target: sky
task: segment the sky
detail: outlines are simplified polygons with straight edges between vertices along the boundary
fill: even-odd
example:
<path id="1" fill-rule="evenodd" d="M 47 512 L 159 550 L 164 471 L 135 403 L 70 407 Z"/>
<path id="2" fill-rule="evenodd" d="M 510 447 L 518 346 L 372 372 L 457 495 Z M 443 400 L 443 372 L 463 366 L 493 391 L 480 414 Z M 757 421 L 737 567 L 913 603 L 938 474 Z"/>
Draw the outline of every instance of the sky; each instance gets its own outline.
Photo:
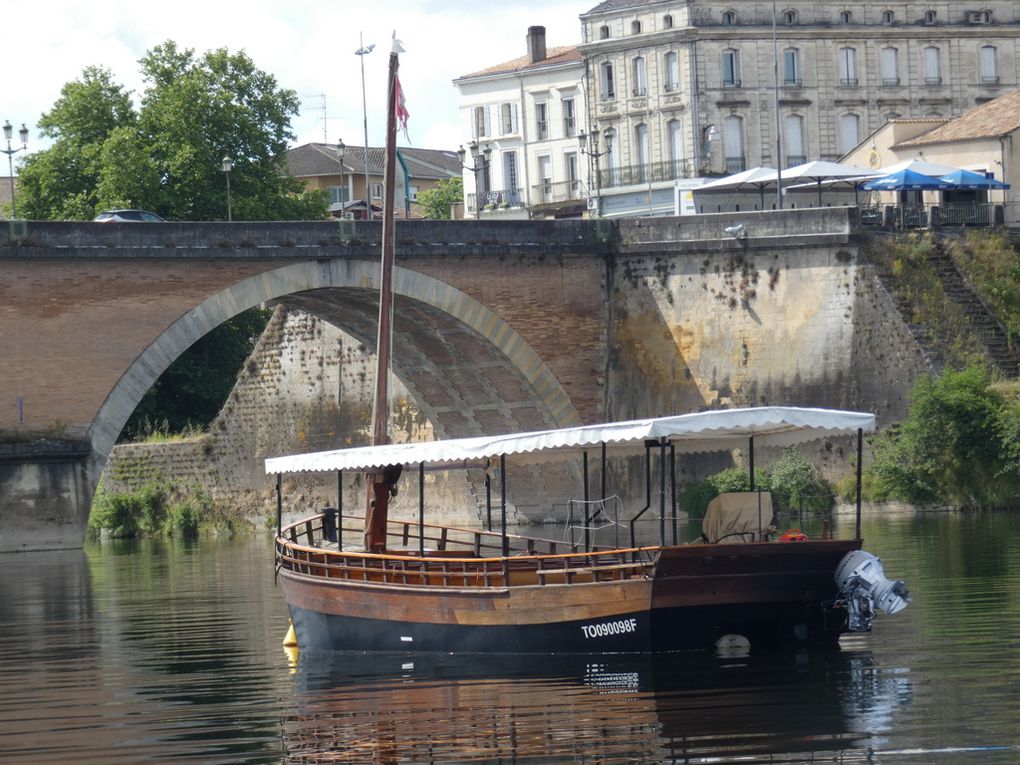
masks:
<path id="1" fill-rule="evenodd" d="M 458 124 L 458 92 L 451 82 L 458 77 L 526 54 L 526 29 L 533 25 L 546 26 L 548 47 L 580 43 L 580 16 L 599 1 L 529 0 L 482 3 L 459 0 L 248 0 L 244 3 L 188 0 L 152 3 L 135 0 L 50 0 L 18 4 L 5 17 L 5 69 L 0 88 L 0 121 L 10 120 L 16 131 L 24 121 L 30 129 L 29 150 L 44 148 L 49 142 L 39 137 L 36 125 L 40 115 L 51 108 L 64 84 L 77 79 L 90 64 L 111 70 L 114 80 L 132 92 L 137 105 L 144 88 L 137 61 L 151 48 L 167 40 L 200 53 L 214 49 L 244 50 L 259 68 L 273 75 L 280 87 L 295 91 L 302 103 L 300 114 L 291 121 L 296 145 L 313 142 L 364 144 L 361 62 L 364 58 L 369 145 L 382 146 L 385 126 L 386 70 L 392 32 L 403 42 L 400 75 L 408 109 L 410 145 L 421 148 L 456 149 L 463 140 Z M 363 41 L 376 49 L 362 58 L 354 54 Z"/>

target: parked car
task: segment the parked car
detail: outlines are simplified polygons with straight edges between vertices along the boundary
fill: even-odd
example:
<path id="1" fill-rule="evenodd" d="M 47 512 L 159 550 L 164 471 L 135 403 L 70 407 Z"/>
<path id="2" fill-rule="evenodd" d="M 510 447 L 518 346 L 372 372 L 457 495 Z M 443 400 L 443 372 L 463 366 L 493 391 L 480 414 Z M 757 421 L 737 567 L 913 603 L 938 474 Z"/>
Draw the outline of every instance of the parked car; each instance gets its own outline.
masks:
<path id="1" fill-rule="evenodd" d="M 165 222 L 163 218 L 156 214 L 146 210 L 130 209 L 122 209 L 102 212 L 94 218 L 94 222 Z"/>

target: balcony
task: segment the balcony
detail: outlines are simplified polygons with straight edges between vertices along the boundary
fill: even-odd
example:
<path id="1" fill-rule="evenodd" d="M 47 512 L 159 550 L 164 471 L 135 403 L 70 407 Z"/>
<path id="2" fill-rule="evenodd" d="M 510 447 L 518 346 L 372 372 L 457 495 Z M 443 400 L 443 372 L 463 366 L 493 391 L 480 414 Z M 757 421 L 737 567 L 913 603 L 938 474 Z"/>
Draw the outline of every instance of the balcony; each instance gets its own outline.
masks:
<path id="1" fill-rule="evenodd" d="M 746 157 L 725 157 L 725 165 L 727 174 L 732 174 L 742 172 L 747 169 L 746 164 Z"/>
<path id="2" fill-rule="evenodd" d="M 542 204 L 557 203 L 583 199 L 588 196 L 587 190 L 579 180 L 557 182 L 545 182 L 531 186 L 531 204 Z"/>
<path id="3" fill-rule="evenodd" d="M 603 189 L 622 186 L 636 185 L 675 180 L 681 178 L 692 177 L 694 173 L 693 161 L 688 160 L 673 160 L 640 165 L 634 165 L 600 170 L 599 175 L 600 185 Z"/>
<path id="4" fill-rule="evenodd" d="M 523 206 L 523 189 L 517 189 L 488 191 L 480 194 L 473 193 L 467 194 L 467 212 L 473 213 L 477 212 L 479 203 L 482 210 L 491 211 L 501 209 L 518 208 Z"/>
<path id="5" fill-rule="evenodd" d="M 632 97 L 642 97 L 647 95 L 647 90 L 645 86 L 641 85 L 633 87 L 632 92 Z"/>
<path id="6" fill-rule="evenodd" d="M 664 91 L 668 93 L 675 92 L 679 90 L 679 83 L 675 81 L 666 81 L 664 87 Z"/>
<path id="7" fill-rule="evenodd" d="M 807 161 L 807 157 L 804 155 L 788 155 L 786 162 L 786 168 L 794 167 L 798 165 L 805 164 Z"/>
<path id="8" fill-rule="evenodd" d="M 881 83 L 882 87 L 898 87 L 900 84 L 900 77 L 886 77 L 881 79 Z"/>
<path id="9" fill-rule="evenodd" d="M 937 86 L 942 84 L 942 78 L 939 76 L 925 76 L 924 79 L 924 84 L 927 86 Z"/>
<path id="10" fill-rule="evenodd" d="M 853 88 L 858 87 L 860 81 L 856 78 L 840 78 L 840 86 L 842 87 Z"/>
<path id="11" fill-rule="evenodd" d="M 995 75 L 983 75 L 981 78 L 981 84 L 988 85 L 995 85 L 999 84 L 1000 80 L 999 76 Z"/>

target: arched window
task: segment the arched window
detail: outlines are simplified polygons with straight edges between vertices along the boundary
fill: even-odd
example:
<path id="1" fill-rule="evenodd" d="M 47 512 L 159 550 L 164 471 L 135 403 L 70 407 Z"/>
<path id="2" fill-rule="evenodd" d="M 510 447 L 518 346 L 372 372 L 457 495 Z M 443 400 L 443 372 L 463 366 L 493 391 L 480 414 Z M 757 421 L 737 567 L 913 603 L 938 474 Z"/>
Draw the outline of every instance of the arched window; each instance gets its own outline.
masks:
<path id="1" fill-rule="evenodd" d="M 649 130 L 647 124 L 641 123 L 636 126 L 634 130 L 634 158 L 638 167 L 637 182 L 642 183 L 646 182 L 648 178 L 650 159 L 650 151 Z"/>
<path id="2" fill-rule="evenodd" d="M 604 25 L 600 27 L 600 39 L 609 39 L 610 35 L 610 31 L 608 25 Z"/>
<path id="3" fill-rule="evenodd" d="M 894 22 L 894 12 L 891 10 L 884 10 L 882 13 L 882 25 L 892 25 Z"/>
<path id="4" fill-rule="evenodd" d="M 854 148 L 859 142 L 859 133 L 860 119 L 858 115 L 854 114 L 844 114 L 839 117 L 838 144 L 838 149 L 841 154 L 845 154 Z"/>
<path id="5" fill-rule="evenodd" d="M 723 119 L 723 137 L 726 172 L 731 173 L 741 172 L 746 169 L 743 133 L 743 120 L 739 116 L 731 115 Z"/>
<path id="6" fill-rule="evenodd" d="M 634 20 L 631 25 L 631 32 L 634 36 L 641 33 L 641 22 L 638 20 Z"/>
<path id="7" fill-rule="evenodd" d="M 666 124 L 666 128 L 669 142 L 670 158 L 672 162 L 673 178 L 677 178 L 686 177 L 685 156 L 685 151 L 683 139 L 683 125 L 681 119 L 676 118 L 669 120 Z"/>
<path id="8" fill-rule="evenodd" d="M 839 19 L 840 23 L 846 25 L 852 23 L 852 13 L 848 10 L 842 10 L 839 15 Z"/>
<path id="9" fill-rule="evenodd" d="M 664 18 L 663 22 L 665 29 L 669 29 L 673 28 L 673 19 L 672 15 L 667 14 Z"/>
<path id="10" fill-rule="evenodd" d="M 726 26 L 733 26 L 736 22 L 736 12 L 732 10 L 727 10 L 722 13 L 722 24 Z"/>
<path id="11" fill-rule="evenodd" d="M 676 52 L 667 52 L 664 58 L 664 88 L 666 92 L 674 92 L 679 90 L 679 72 L 678 57 Z"/>
<path id="12" fill-rule="evenodd" d="M 607 160 L 607 170 L 606 183 L 603 185 L 612 186 L 619 185 L 620 151 L 617 129 L 611 128 L 604 133 L 606 143 L 605 150 L 608 151 Z"/>
<path id="13" fill-rule="evenodd" d="M 784 119 L 785 127 L 786 167 L 790 167 L 801 164 L 807 161 L 806 156 L 804 136 L 804 118 L 798 115 L 789 115 Z"/>
<path id="14" fill-rule="evenodd" d="M 791 9 L 782 11 L 782 23 L 788 26 L 792 26 L 798 24 L 798 15 L 796 11 Z"/>
<path id="15" fill-rule="evenodd" d="M 923 49 L 923 76 L 925 85 L 939 85 L 942 83 L 941 72 L 940 49 L 934 46 L 930 46 Z"/>
<path id="16" fill-rule="evenodd" d="M 615 99 L 614 71 L 612 62 L 605 61 L 600 64 L 600 93 L 602 101 L 610 101 Z"/>
<path id="17" fill-rule="evenodd" d="M 937 18 L 937 11 L 928 9 L 924 13 L 924 23 L 927 25 L 932 25 L 936 24 Z"/>
<path id="18" fill-rule="evenodd" d="M 740 70 L 739 51 L 735 49 L 727 49 L 722 52 L 722 83 L 723 87 L 740 87 L 741 82 L 740 77 Z"/>
<path id="19" fill-rule="evenodd" d="M 999 78 L 997 58 L 997 48 L 994 46 L 982 46 L 979 52 L 979 61 L 981 82 L 985 84 L 995 84 L 999 82 Z"/>
<path id="20" fill-rule="evenodd" d="M 646 78 L 646 69 L 644 57 L 638 56 L 633 59 L 632 72 L 633 77 L 632 86 L 632 95 L 638 97 L 647 95 Z"/>
<path id="21" fill-rule="evenodd" d="M 789 48 L 783 51 L 783 85 L 790 87 L 800 87 L 803 83 L 801 64 L 801 55 L 799 49 L 795 48 Z"/>

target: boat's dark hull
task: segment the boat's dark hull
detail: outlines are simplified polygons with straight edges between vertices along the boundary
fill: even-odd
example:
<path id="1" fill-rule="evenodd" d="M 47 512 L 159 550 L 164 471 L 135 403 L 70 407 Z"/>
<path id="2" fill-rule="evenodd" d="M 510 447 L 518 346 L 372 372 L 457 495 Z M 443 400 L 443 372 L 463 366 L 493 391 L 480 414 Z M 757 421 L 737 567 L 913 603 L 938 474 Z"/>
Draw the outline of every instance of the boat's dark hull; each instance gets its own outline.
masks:
<path id="1" fill-rule="evenodd" d="M 845 612 L 825 607 L 836 595 L 832 574 L 843 555 L 860 543 L 827 541 L 806 543 L 694 546 L 662 549 L 653 576 L 612 582 L 467 589 L 387 586 L 347 580 L 324 580 L 283 571 L 281 578 L 301 649 L 483 653 L 565 653 L 654 652 L 711 647 L 725 634 L 742 635 L 754 646 L 834 642 L 845 629 Z"/>

